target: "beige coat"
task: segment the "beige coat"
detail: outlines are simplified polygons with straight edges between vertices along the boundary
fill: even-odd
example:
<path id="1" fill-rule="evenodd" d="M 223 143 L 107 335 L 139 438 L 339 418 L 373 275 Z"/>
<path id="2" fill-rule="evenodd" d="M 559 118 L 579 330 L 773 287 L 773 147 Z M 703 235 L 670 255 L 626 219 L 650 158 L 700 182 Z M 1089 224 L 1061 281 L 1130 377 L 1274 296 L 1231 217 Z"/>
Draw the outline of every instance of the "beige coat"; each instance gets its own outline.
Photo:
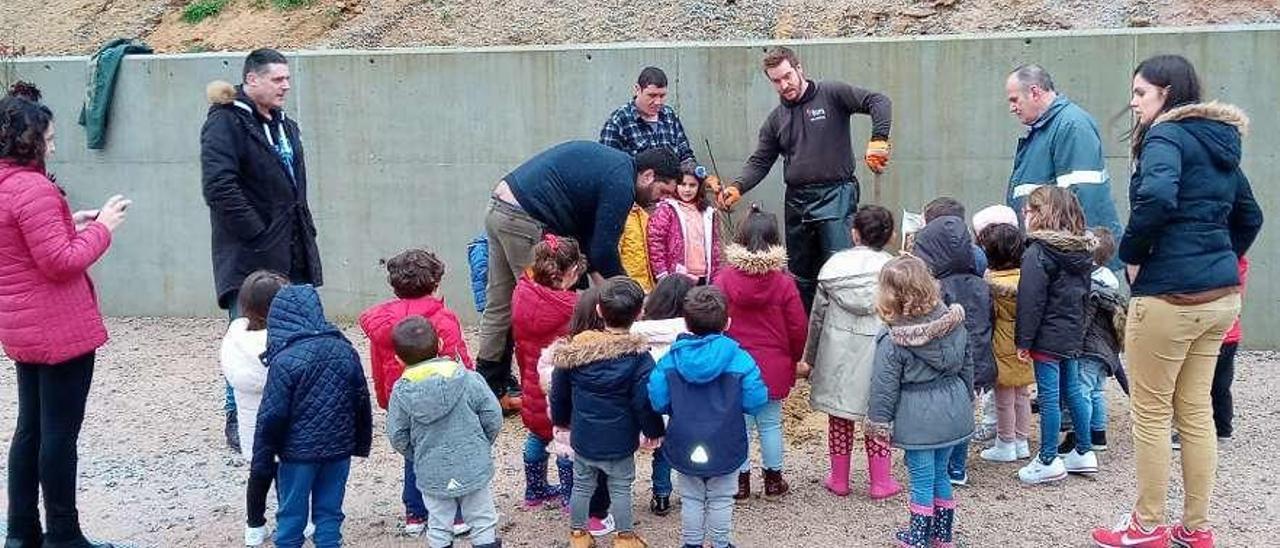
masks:
<path id="1" fill-rule="evenodd" d="M 997 368 L 997 387 L 1019 387 L 1033 384 L 1035 380 L 1031 364 L 1018 358 L 1014 338 L 1016 314 L 1017 289 L 1020 277 L 1020 270 L 1012 269 L 1001 271 L 987 270 L 986 279 L 991 289 L 995 312 L 993 326 L 993 337 L 992 346 Z"/>
<path id="2" fill-rule="evenodd" d="M 821 269 L 810 321 L 804 361 L 810 364 L 811 402 L 813 409 L 841 418 L 856 420 L 866 416 L 875 351 L 875 337 L 884 328 L 875 311 L 875 303 L 879 271 L 893 256 L 888 253 L 861 246 L 835 254 Z"/>

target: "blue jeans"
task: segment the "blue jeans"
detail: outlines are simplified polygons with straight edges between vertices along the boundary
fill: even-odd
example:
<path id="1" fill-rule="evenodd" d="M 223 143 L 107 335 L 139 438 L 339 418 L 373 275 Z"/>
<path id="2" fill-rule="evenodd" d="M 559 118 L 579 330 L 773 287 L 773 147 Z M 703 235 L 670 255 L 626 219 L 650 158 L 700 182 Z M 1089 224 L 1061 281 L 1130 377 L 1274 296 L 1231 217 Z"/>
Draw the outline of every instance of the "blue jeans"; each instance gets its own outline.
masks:
<path id="1" fill-rule="evenodd" d="M 408 517 L 420 518 L 425 520 L 428 515 L 423 496 L 416 484 L 416 475 L 413 462 L 406 457 L 404 460 L 404 482 L 402 492 L 402 500 Z"/>
<path id="2" fill-rule="evenodd" d="M 971 442 L 967 440 L 955 446 L 950 453 L 947 469 L 948 477 L 959 480 L 964 479 L 967 475 L 967 459 Z"/>
<path id="3" fill-rule="evenodd" d="M 1076 424 L 1088 424 L 1089 403 L 1080 381 L 1079 362 L 1073 359 L 1066 359 L 1059 362 L 1044 362 L 1036 361 L 1034 365 L 1040 410 L 1040 438 L 1039 457 L 1042 463 L 1050 465 L 1057 456 L 1057 450 L 1061 421 L 1060 399 L 1064 394 L 1072 420 Z M 1084 453 L 1091 450 L 1091 436 L 1076 436 L 1077 452 Z"/>
<path id="4" fill-rule="evenodd" d="M 928 450 L 905 450 L 905 460 L 910 480 L 910 502 L 921 507 L 933 508 L 935 499 L 949 500 L 954 497 L 947 470 L 949 461 L 955 445 L 943 448 Z"/>
<path id="5" fill-rule="evenodd" d="M 672 472 L 672 468 L 663 451 L 654 451 L 652 463 L 652 490 L 654 496 L 669 496 L 673 493 Z"/>
<path id="6" fill-rule="evenodd" d="M 1087 399 L 1090 404 L 1088 408 L 1090 412 L 1088 422 L 1091 431 L 1106 431 L 1108 421 L 1105 397 L 1105 384 L 1107 379 L 1106 366 L 1101 361 L 1089 358 L 1080 358 L 1080 380 Z"/>
<path id="7" fill-rule="evenodd" d="M 748 440 L 753 426 L 758 432 L 759 440 L 764 468 L 768 470 L 781 471 L 783 466 L 782 401 L 771 400 L 761 408 L 757 416 L 745 415 Z M 751 461 L 749 457 L 744 462 L 739 472 L 751 472 Z"/>
<path id="8" fill-rule="evenodd" d="M 304 541 L 304 530 L 310 517 L 316 526 L 312 540 L 316 548 L 340 547 L 342 543 L 341 527 L 345 517 L 342 508 L 350 465 L 350 457 L 326 463 L 298 463 L 280 462 L 277 479 L 278 508 L 275 546 L 279 548 L 300 548 Z"/>

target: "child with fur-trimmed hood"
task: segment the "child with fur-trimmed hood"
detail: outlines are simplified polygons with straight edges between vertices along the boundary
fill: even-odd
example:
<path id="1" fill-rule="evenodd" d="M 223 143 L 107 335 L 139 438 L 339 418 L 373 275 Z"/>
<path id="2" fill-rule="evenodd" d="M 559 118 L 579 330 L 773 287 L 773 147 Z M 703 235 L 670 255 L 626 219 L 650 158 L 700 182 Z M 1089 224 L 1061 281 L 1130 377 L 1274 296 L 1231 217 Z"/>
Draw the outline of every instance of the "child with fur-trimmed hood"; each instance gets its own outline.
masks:
<path id="1" fill-rule="evenodd" d="M 592 539 L 586 529 L 590 500 L 600 474 L 606 475 L 618 534 L 614 547 L 641 547 L 645 543 L 634 531 L 631 490 L 635 475 L 634 454 L 639 447 L 641 433 L 651 442 L 647 445 L 652 449 L 664 434 L 663 418 L 650 407 L 647 386 L 648 377 L 654 366 L 646 338 L 629 333 L 630 326 L 640 314 L 644 299 L 643 290 L 634 280 L 618 275 L 602 285 L 597 309 L 605 324 L 603 331 L 584 331 L 551 348 L 551 359 L 555 366 L 550 389 L 550 407 L 553 426 L 572 430 L 571 443 L 574 454 L 573 490 L 570 497 L 571 525 L 570 546 L 592 546 Z"/>
<path id="2" fill-rule="evenodd" d="M 782 415 L 782 404 L 796 381 L 797 364 L 802 360 L 807 337 L 808 320 L 794 278 L 786 271 L 787 258 L 781 240 L 776 217 L 754 205 L 750 213 L 738 228 L 733 244 L 727 247 L 725 253 L 727 264 L 715 277 L 714 284 L 722 290 L 728 299 L 731 322 L 727 334 L 739 343 L 757 363 L 769 391 L 769 401 L 760 412 L 747 420 L 748 430 L 758 430 L 762 457 L 766 499 L 777 500 L 790 490 L 782 475 L 784 449 Z M 751 462 L 749 458 L 743 464 L 738 478 L 739 488 L 734 499 L 743 500 L 751 496 L 750 476 Z"/>
<path id="3" fill-rule="evenodd" d="M 966 356 L 968 339 L 964 322 L 966 311 L 960 304 L 944 305 L 937 285 L 923 261 L 913 256 L 902 256 L 887 262 L 880 272 L 876 309 L 887 325 L 877 337 L 875 362 L 868 411 L 869 433 L 903 449 L 910 477 L 910 520 L 908 528 L 895 535 L 899 546 L 953 548 L 952 527 L 956 505 L 948 472 L 951 452 L 964 448 L 974 429 L 973 398 L 973 362 Z"/>
<path id="4" fill-rule="evenodd" d="M 1082 355 L 1087 323 L 1085 305 L 1090 286 L 1090 276 L 1094 268 L 1092 253 L 1094 245 L 1092 235 L 1085 232 L 1083 211 L 1077 199 L 1068 189 L 1043 185 L 1028 195 L 1024 211 L 1028 231 L 1026 249 L 1023 254 L 1018 288 L 1015 342 L 1019 358 L 1033 360 L 1040 411 L 1040 456 L 1018 472 L 1023 483 L 1033 484 L 1064 480 L 1068 473 L 1090 474 L 1098 471 L 1098 462 L 1089 436 L 1078 436 L 1074 450 L 1059 458 L 1058 436 L 1061 424 L 1060 394 L 1065 400 L 1074 424 L 1089 424 L 1089 401 L 1081 386 L 1078 358 Z"/>

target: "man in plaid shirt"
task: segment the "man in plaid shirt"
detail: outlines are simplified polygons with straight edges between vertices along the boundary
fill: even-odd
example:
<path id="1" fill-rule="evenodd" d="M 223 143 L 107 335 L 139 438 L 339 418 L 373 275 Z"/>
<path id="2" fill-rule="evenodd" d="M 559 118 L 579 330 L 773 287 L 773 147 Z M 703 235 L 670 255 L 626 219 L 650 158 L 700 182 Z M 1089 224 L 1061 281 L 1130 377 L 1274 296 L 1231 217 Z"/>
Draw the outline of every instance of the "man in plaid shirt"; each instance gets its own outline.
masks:
<path id="1" fill-rule="evenodd" d="M 646 67 L 640 74 L 634 89 L 634 99 L 613 112 L 602 128 L 599 143 L 624 151 L 633 156 L 646 149 L 661 146 L 670 147 L 677 155 L 682 164 L 697 165 L 691 146 L 680 121 L 673 109 L 665 105 L 668 80 L 664 72 L 656 67 Z"/>

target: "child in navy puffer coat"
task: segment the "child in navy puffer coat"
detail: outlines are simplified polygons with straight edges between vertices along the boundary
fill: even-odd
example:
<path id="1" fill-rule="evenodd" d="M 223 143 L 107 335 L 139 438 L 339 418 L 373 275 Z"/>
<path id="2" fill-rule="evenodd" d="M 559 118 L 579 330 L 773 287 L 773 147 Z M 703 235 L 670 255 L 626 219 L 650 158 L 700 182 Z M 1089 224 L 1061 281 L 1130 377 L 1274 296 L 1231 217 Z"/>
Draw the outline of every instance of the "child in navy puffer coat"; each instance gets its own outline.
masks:
<path id="1" fill-rule="evenodd" d="M 263 359 L 269 369 L 257 420 L 252 466 L 255 474 L 268 474 L 279 459 L 277 482 L 278 499 L 276 547 L 294 548 L 301 547 L 309 513 L 316 525 L 313 541 L 317 547 L 341 546 L 342 507 L 351 456 L 367 457 L 370 453 L 372 430 L 371 400 L 360 359 L 352 344 L 325 318 L 318 294 L 311 285 L 283 287 L 274 299 L 267 319 L 268 343 Z"/>

